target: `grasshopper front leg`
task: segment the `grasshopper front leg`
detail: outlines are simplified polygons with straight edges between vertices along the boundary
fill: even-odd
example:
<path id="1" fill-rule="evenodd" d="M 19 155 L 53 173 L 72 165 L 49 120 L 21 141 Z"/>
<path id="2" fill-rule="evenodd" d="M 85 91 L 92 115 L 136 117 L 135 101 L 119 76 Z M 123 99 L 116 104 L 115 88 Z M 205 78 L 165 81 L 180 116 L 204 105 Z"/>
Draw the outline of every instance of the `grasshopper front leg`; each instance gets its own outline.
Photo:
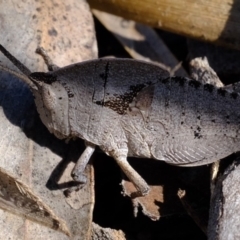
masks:
<path id="1" fill-rule="evenodd" d="M 72 193 L 71 192 L 79 190 L 87 181 L 87 179 L 85 175 L 83 173 L 85 170 L 86 166 L 95 150 L 95 145 L 88 142 L 85 142 L 86 147 L 84 151 L 81 155 L 72 171 L 71 175 L 74 181 L 75 181 L 79 184 L 76 186 L 72 187 L 68 189 L 63 193 L 67 196 L 68 196 Z"/>
<path id="2" fill-rule="evenodd" d="M 85 175 L 83 175 L 84 169 L 85 171 L 86 166 L 90 159 L 92 155 L 95 150 L 95 145 L 88 142 L 85 142 L 86 147 L 84 151 L 81 155 L 72 171 L 71 175 L 73 179 L 77 182 L 82 183 L 86 183 L 87 180 Z"/>

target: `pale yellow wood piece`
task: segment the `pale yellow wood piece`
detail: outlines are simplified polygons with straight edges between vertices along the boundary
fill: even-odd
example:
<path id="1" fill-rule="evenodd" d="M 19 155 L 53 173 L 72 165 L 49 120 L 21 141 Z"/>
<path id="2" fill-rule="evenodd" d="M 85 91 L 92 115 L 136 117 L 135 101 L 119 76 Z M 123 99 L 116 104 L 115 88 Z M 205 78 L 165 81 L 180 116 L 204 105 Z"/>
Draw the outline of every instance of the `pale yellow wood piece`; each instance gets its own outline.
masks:
<path id="1" fill-rule="evenodd" d="M 89 0 L 91 7 L 97 9 L 121 16 L 125 18 L 134 20 L 146 24 L 179 34 L 194 38 L 240 49 L 240 30 L 239 26 L 240 22 L 240 2 L 231 0 L 216 0 L 212 1 L 202 0 L 200 1 L 190 0 L 133 0 L 129 1 L 125 0 Z"/>

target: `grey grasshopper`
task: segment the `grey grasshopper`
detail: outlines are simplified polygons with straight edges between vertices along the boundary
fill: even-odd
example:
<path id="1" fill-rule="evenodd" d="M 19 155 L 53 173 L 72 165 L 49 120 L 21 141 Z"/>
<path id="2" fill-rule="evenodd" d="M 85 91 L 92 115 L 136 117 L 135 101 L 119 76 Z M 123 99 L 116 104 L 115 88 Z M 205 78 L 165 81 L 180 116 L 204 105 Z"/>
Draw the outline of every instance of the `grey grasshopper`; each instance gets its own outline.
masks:
<path id="1" fill-rule="evenodd" d="M 60 139 L 80 138 L 85 141 L 86 147 L 76 164 L 72 172 L 73 179 L 80 184 L 86 182 L 86 178 L 83 173 L 86 166 L 97 145 L 108 155 L 113 157 L 122 170 L 136 187 L 138 196 L 146 195 L 149 191 L 149 186 L 145 181 L 130 165 L 127 160 L 129 156 L 139 158 L 150 158 L 181 166 L 194 166 L 208 164 L 214 161 L 225 157 L 240 149 L 240 97 L 238 93 L 232 92 L 206 84 L 202 84 L 193 80 L 180 77 L 170 77 L 169 73 L 156 65 L 140 61 L 125 59 L 102 59 L 92 60 L 71 65 L 61 68 L 56 67 L 51 61 L 43 49 L 39 49 L 50 70 L 49 72 L 32 72 L 9 53 L 4 47 L 0 45 L 0 51 L 8 58 L 21 70 L 22 74 L 18 73 L 3 66 L 0 69 L 11 73 L 15 75 L 28 85 L 34 96 L 36 107 L 42 121 L 51 133 Z"/>

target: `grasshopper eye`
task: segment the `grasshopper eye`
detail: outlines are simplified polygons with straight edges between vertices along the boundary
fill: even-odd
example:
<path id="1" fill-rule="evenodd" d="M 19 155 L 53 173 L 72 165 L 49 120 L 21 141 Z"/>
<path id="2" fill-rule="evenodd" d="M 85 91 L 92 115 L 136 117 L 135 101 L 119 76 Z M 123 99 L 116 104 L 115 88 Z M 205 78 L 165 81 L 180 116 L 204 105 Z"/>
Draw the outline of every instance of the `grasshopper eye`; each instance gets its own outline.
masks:
<path id="1" fill-rule="evenodd" d="M 42 89 L 42 95 L 43 103 L 46 108 L 51 111 L 55 111 L 54 110 L 57 104 L 57 99 L 56 95 L 51 87 L 47 85 L 44 85 Z"/>

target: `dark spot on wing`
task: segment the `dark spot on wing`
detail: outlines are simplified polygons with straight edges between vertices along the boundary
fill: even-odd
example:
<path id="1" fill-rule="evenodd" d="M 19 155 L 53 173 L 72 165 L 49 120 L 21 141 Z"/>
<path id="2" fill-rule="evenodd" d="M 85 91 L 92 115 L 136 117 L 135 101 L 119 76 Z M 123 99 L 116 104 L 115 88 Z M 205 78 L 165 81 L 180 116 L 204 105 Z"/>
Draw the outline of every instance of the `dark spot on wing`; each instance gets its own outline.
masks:
<path id="1" fill-rule="evenodd" d="M 73 98 L 74 96 L 74 94 L 70 92 L 68 92 L 68 96 L 69 98 Z"/>
<path id="2" fill-rule="evenodd" d="M 180 85 L 178 86 L 184 86 L 184 85 L 186 82 L 187 81 L 186 78 L 182 77 L 175 76 L 177 77 L 172 77 L 172 80 L 177 83 Z"/>
<path id="3" fill-rule="evenodd" d="M 127 93 L 121 95 L 115 94 L 115 96 L 106 101 L 96 101 L 95 103 L 98 105 L 102 105 L 103 107 L 107 107 L 111 109 L 121 115 L 126 114 L 126 112 L 129 107 L 129 105 L 137 95 L 146 85 L 144 84 L 136 84 L 138 85 L 133 85 L 129 87 L 129 92 L 125 92 Z"/>
<path id="4" fill-rule="evenodd" d="M 205 91 L 209 91 L 210 93 L 213 92 L 214 86 L 210 84 L 204 84 L 204 89 Z"/>
<path id="5" fill-rule="evenodd" d="M 194 138 L 195 138 L 199 139 L 203 137 L 201 134 L 201 129 L 198 125 L 197 128 L 194 132 Z"/>
<path id="6" fill-rule="evenodd" d="M 194 132 L 194 138 L 201 139 L 202 137 L 202 136 L 199 132 L 195 131 Z"/>
<path id="7" fill-rule="evenodd" d="M 109 63 L 108 61 L 105 67 L 105 71 L 104 72 L 99 74 L 99 77 L 104 80 L 104 87 L 105 89 L 106 85 L 109 73 Z"/>
<path id="8" fill-rule="evenodd" d="M 221 88 L 220 87 L 217 91 L 219 95 L 224 96 L 226 95 L 227 91 Z"/>
<path id="9" fill-rule="evenodd" d="M 198 88 L 202 85 L 199 81 L 193 80 L 191 80 L 188 82 L 189 86 L 194 87 L 197 89 Z"/>

